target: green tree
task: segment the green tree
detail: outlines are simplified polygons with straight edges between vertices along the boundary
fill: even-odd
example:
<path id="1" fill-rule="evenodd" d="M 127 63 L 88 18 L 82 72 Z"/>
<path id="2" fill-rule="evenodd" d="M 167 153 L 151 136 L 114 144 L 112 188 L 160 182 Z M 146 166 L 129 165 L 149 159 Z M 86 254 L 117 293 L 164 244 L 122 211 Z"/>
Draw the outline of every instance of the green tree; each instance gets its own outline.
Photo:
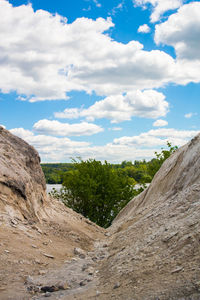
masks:
<path id="1" fill-rule="evenodd" d="M 121 170 L 115 169 L 107 162 L 103 164 L 99 161 L 90 159 L 86 161 L 81 160 L 79 161 L 74 161 L 74 169 L 66 173 L 63 180 L 63 187 L 60 193 L 54 192 L 54 196 L 59 198 L 69 207 L 88 218 L 100 226 L 104 227 L 108 227 L 119 212 L 132 198 L 135 194 L 130 178 L 124 174 Z"/>
<path id="2" fill-rule="evenodd" d="M 149 175 L 153 178 L 154 176 L 160 168 L 163 163 L 171 154 L 175 152 L 178 148 L 177 146 L 171 146 L 173 145 L 169 142 L 167 142 L 168 150 L 164 149 L 162 149 L 161 153 L 155 152 L 156 158 L 152 159 L 148 164 L 148 171 Z"/>

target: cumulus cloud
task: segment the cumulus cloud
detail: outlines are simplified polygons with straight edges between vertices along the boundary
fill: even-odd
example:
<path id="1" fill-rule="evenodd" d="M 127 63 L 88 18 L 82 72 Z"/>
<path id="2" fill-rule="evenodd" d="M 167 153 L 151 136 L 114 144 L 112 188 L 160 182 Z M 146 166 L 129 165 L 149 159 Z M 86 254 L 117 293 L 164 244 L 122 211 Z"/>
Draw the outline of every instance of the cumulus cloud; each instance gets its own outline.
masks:
<path id="1" fill-rule="evenodd" d="M 34 135 L 32 131 L 24 129 L 25 128 L 13 128 L 15 129 L 11 129 L 10 132 L 15 135 L 16 135 L 21 138 L 26 140 L 27 137 L 33 137 Z"/>
<path id="2" fill-rule="evenodd" d="M 133 0 L 133 3 L 139 6 L 141 6 L 145 9 L 149 3 L 150 4 L 153 6 L 153 10 L 151 16 L 151 22 L 154 22 L 152 23 L 159 21 L 159 20 L 164 13 L 170 10 L 173 10 L 178 8 L 183 4 L 183 0 Z"/>
<path id="3" fill-rule="evenodd" d="M 153 126 L 158 127 L 163 127 L 168 125 L 168 122 L 165 120 L 159 119 L 161 120 L 156 120 L 153 124 Z"/>
<path id="4" fill-rule="evenodd" d="M 165 96 L 161 93 L 153 90 L 140 91 L 138 90 L 129 92 L 125 95 L 118 95 L 106 97 L 104 100 L 98 101 L 87 109 L 79 109 L 75 108 L 69 109 L 65 109 L 64 112 L 59 112 L 55 113 L 55 117 L 60 118 L 73 118 L 84 117 L 88 120 L 92 121 L 95 119 L 106 118 L 110 119 L 112 123 L 116 123 L 131 119 L 133 116 L 137 116 L 147 118 L 157 118 L 161 116 L 165 116 L 168 111 L 169 103 L 165 100 Z"/>
<path id="5" fill-rule="evenodd" d="M 21 100 L 35 101 L 68 99 L 67 93 L 72 90 L 90 93 L 95 92 L 99 95 L 106 96 L 117 95 L 139 89 L 143 90 L 157 88 L 172 82 L 183 84 L 200 81 L 199 36 L 199 2 L 194 2 L 183 6 L 165 22 L 156 26 L 155 39 L 156 43 L 163 43 L 171 45 L 175 48 L 178 60 L 174 60 L 171 56 L 164 52 L 159 50 L 145 51 L 142 44 L 137 41 L 131 41 L 125 44 L 113 40 L 107 32 L 114 24 L 110 18 L 106 19 L 100 18 L 96 20 L 85 18 L 80 18 L 69 24 L 66 19 L 61 16 L 52 14 L 43 10 L 34 11 L 30 4 L 14 7 L 7 0 L 0 0 L 0 40 L 4 42 L 0 46 L 0 92 L 7 93 L 13 91 L 17 92 Z M 152 4 L 155 10 L 164 5 L 169 6 L 169 0 L 136 0 L 137 5 Z M 176 0 L 171 0 L 176 8 L 182 1 Z"/>
<path id="6" fill-rule="evenodd" d="M 138 29 L 138 32 L 141 33 L 149 33 L 151 29 L 150 28 L 147 24 L 143 24 L 145 25 L 141 25 Z"/>
<path id="7" fill-rule="evenodd" d="M 137 136 L 126 136 L 116 139 L 114 139 L 114 144 L 118 145 L 137 146 L 155 147 L 158 146 L 166 145 L 169 140 L 172 144 L 179 146 L 181 146 L 187 142 L 188 140 L 192 138 L 199 133 L 199 131 L 181 130 L 177 130 L 172 128 L 170 129 L 157 129 L 148 131 Z"/>
<path id="8" fill-rule="evenodd" d="M 119 139 L 116 139 L 111 143 L 100 146 L 95 146 L 85 142 L 80 142 L 74 141 L 68 138 L 43 135 L 34 135 L 31 131 L 20 128 L 9 130 L 14 134 L 26 140 L 30 144 L 34 146 L 38 151 L 43 161 L 54 162 L 64 162 L 69 161 L 71 157 L 81 157 L 84 159 L 93 158 L 104 161 L 105 159 L 111 162 L 121 162 L 125 160 L 147 159 L 151 159 L 154 155 L 155 151 L 159 151 L 161 146 L 166 146 L 167 140 L 178 146 L 182 145 L 197 134 L 199 131 L 184 131 L 172 129 L 167 130 L 165 129 L 150 130 L 137 136 L 127 137 L 123 137 Z"/>
<path id="9" fill-rule="evenodd" d="M 24 139 L 30 144 L 36 148 L 40 155 L 43 162 L 64 162 L 68 161 L 73 157 L 81 157 L 84 159 L 94 158 L 102 161 L 107 160 L 111 162 L 120 162 L 124 160 L 132 160 L 136 159 L 151 158 L 154 154 L 154 150 L 150 149 L 137 149 L 131 146 L 132 147 L 121 145 L 115 145 L 111 143 L 101 146 L 94 146 L 89 143 L 85 142 L 80 142 L 74 141 L 68 138 L 48 136 L 46 135 L 34 135 L 31 131 L 20 128 L 17 128 L 9 130 L 14 134 Z"/>
<path id="10" fill-rule="evenodd" d="M 39 121 L 33 125 L 33 128 L 37 133 L 50 135 L 57 136 L 78 136 L 87 135 L 87 136 L 91 135 L 96 134 L 103 131 L 103 128 L 95 124 L 85 122 L 74 124 L 62 123 L 58 121 L 54 120 L 50 120 L 44 119 Z"/>
<path id="11" fill-rule="evenodd" d="M 25 100 L 33 101 L 68 99 L 67 93 L 72 90 L 81 91 L 85 91 L 89 93 L 93 91 L 100 95 L 107 96 L 126 92 L 136 89 L 149 89 L 161 86 L 170 81 L 174 72 L 175 63 L 172 57 L 162 51 L 155 50 L 151 51 L 144 51 L 142 44 L 136 41 L 131 41 L 125 44 L 114 41 L 106 32 L 109 29 L 114 26 L 110 18 L 107 19 L 99 18 L 95 20 L 84 18 L 77 19 L 71 24 L 67 24 L 67 19 L 57 15 L 53 15 L 47 11 L 41 10 L 34 11 L 30 4 L 17 7 L 13 7 L 12 4 L 5 0 L 0 0 L 0 39 L 2 42 L 0 48 L 0 89 L 4 94 L 14 90 Z"/>
<path id="12" fill-rule="evenodd" d="M 158 45 L 159 43 L 170 45 L 174 47 L 176 52 L 177 57 L 176 62 L 176 70 L 173 81 L 179 84 L 186 84 L 190 82 L 200 82 L 200 33 L 200 2 L 194 2 L 184 5 L 179 9 L 177 13 L 171 15 L 167 21 L 156 26 L 155 33 L 155 41 Z"/>
<path id="13" fill-rule="evenodd" d="M 200 2 L 192 2 L 181 7 L 178 12 L 170 16 L 168 20 L 162 24 L 156 25 L 155 38 L 155 42 L 158 44 L 162 43 L 173 46 L 175 48 L 177 56 L 180 59 L 199 60 L 200 58 L 200 24 Z"/>
<path id="14" fill-rule="evenodd" d="M 11 133 L 18 136 L 18 137 L 22 138 L 37 149 L 43 161 L 48 161 L 59 162 L 69 160 L 71 156 L 75 157 L 81 154 L 79 152 L 81 148 L 86 149 L 90 144 L 86 142 L 81 142 L 73 141 L 68 138 L 60 138 L 51 136 L 43 135 L 35 135 L 30 131 L 23 128 L 15 128 L 10 130 Z"/>

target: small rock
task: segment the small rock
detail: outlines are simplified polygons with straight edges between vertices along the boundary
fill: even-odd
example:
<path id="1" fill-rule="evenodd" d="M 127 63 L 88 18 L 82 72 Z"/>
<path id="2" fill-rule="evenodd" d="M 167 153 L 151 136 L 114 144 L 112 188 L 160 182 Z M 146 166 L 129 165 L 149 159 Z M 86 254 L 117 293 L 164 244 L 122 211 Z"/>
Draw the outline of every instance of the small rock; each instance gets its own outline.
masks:
<path id="1" fill-rule="evenodd" d="M 60 287 L 61 290 L 65 290 L 70 289 L 70 288 L 67 282 L 62 285 Z"/>
<path id="2" fill-rule="evenodd" d="M 14 226 L 18 225 L 18 222 L 16 220 L 12 219 L 11 221 L 11 225 L 16 225 Z"/>
<path id="3" fill-rule="evenodd" d="M 9 250 L 5 250 L 6 253 L 10 253 L 10 251 Z"/>
<path id="4" fill-rule="evenodd" d="M 175 270 L 171 271 L 171 274 L 177 273 L 185 269 L 182 268 L 184 267 L 177 267 Z"/>
<path id="5" fill-rule="evenodd" d="M 82 271 L 83 271 L 87 270 L 89 266 L 87 265 L 89 264 L 84 264 L 82 267 Z"/>
<path id="6" fill-rule="evenodd" d="M 38 227 L 34 225 L 33 224 L 32 229 L 36 230 L 41 234 L 42 234 L 42 230 Z"/>
<path id="7" fill-rule="evenodd" d="M 79 248 L 74 248 L 74 254 L 79 256 L 80 258 L 84 259 L 86 256 L 84 250 L 83 250 Z"/>
<path id="8" fill-rule="evenodd" d="M 94 270 L 91 266 L 88 270 L 88 275 L 93 275 L 94 274 Z"/>
<path id="9" fill-rule="evenodd" d="M 41 270 L 37 273 L 40 275 L 45 275 L 46 273 L 46 271 L 45 270 Z"/>
<path id="10" fill-rule="evenodd" d="M 116 289 L 120 287 L 120 283 L 119 282 L 115 284 L 113 288 L 114 289 Z"/>
<path id="11" fill-rule="evenodd" d="M 40 292 L 40 288 L 38 286 L 32 285 L 34 286 L 28 286 L 27 288 L 28 292 L 31 292 L 29 293 L 34 294 Z"/>
<path id="12" fill-rule="evenodd" d="M 35 258 L 35 263 L 38 264 L 42 264 L 42 262 L 40 260 L 36 259 Z"/>
<path id="13" fill-rule="evenodd" d="M 47 242 L 43 242 L 43 245 L 48 245 L 48 243 Z"/>
<path id="14" fill-rule="evenodd" d="M 98 258 L 95 256 L 93 257 L 92 258 L 92 259 L 94 262 L 97 261 Z"/>
<path id="15" fill-rule="evenodd" d="M 44 256 L 49 258 L 54 259 L 55 257 L 54 256 L 49 254 L 43 253 Z"/>
<path id="16" fill-rule="evenodd" d="M 77 259 L 76 258 L 72 258 L 71 261 L 77 261 Z"/>
<path id="17" fill-rule="evenodd" d="M 99 259 L 102 260 L 106 257 L 104 256 L 100 256 Z"/>
<path id="18" fill-rule="evenodd" d="M 100 291 L 97 290 L 96 292 L 96 296 L 99 296 L 100 295 Z"/>
<path id="19" fill-rule="evenodd" d="M 104 248 L 108 247 L 108 244 L 103 244 L 103 248 Z"/>
<path id="20" fill-rule="evenodd" d="M 28 284 L 33 284 L 33 276 L 32 278 L 29 274 L 26 278 L 25 283 Z"/>
<path id="21" fill-rule="evenodd" d="M 51 297 L 51 293 L 50 292 L 46 292 L 44 295 L 44 297 Z"/>
<path id="22" fill-rule="evenodd" d="M 86 280 L 81 281 L 80 284 L 79 282 L 80 286 L 85 286 L 86 284 Z"/>
<path id="23" fill-rule="evenodd" d="M 32 248 L 37 248 L 37 246 L 35 245 L 31 245 Z"/>

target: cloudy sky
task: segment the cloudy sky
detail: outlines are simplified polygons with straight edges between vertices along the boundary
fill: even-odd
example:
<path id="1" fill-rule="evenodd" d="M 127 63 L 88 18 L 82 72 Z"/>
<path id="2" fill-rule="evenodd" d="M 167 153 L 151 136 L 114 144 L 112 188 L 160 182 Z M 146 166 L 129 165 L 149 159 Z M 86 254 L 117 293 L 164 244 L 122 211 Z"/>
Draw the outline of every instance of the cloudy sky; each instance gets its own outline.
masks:
<path id="1" fill-rule="evenodd" d="M 0 124 L 35 147 L 39 152 L 42 162 L 69 162 L 71 157 L 94 158 L 111 162 L 120 162 L 124 160 L 149 159 L 169 141 L 178 146 L 183 145 L 200 131 L 200 1 L 170 0 L 82 0 L 67 1 L 35 0 L 30 1 L 16 0 L 0 0 Z"/>

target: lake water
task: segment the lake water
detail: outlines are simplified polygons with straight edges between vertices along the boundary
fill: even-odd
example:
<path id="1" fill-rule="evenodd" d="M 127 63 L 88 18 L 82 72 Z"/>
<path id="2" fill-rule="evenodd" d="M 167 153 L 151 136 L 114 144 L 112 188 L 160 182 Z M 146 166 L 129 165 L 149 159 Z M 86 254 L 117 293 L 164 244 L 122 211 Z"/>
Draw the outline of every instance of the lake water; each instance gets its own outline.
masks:
<path id="1" fill-rule="evenodd" d="M 47 193 L 51 192 L 53 188 L 57 190 L 57 191 L 61 191 L 60 190 L 62 186 L 61 184 L 46 184 L 47 189 Z M 136 188 L 136 190 L 144 186 L 140 184 L 136 184 L 134 187 L 135 190 Z M 147 183 L 146 186 L 147 187 L 151 184 Z"/>
<path id="2" fill-rule="evenodd" d="M 57 190 L 57 191 L 61 191 L 60 190 L 62 186 L 61 184 L 46 184 L 47 189 L 47 193 L 51 192 L 53 188 Z"/>

